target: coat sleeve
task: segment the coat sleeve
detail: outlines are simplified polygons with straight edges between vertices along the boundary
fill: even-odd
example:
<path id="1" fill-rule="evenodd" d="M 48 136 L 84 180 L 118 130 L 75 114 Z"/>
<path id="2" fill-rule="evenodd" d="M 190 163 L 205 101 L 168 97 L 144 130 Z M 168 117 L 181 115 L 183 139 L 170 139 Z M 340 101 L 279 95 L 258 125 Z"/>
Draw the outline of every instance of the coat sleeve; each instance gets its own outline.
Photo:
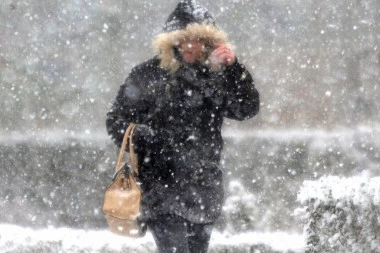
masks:
<path id="1" fill-rule="evenodd" d="M 231 66 L 226 67 L 225 72 L 226 77 L 227 81 L 226 90 L 227 91 L 226 98 L 226 108 L 224 112 L 224 116 L 232 119 L 241 121 L 250 118 L 254 116 L 258 113 L 260 108 L 260 104 L 259 93 L 256 88 L 251 74 L 247 71 L 245 67 L 237 61 Z"/>
<path id="2" fill-rule="evenodd" d="M 107 113 L 106 124 L 107 131 L 111 138 L 118 147 L 120 147 L 126 129 L 130 123 L 143 124 L 147 117 L 149 111 L 150 101 L 146 92 L 141 82 L 142 77 L 138 67 L 133 69 L 123 85 L 121 85 L 116 98 L 109 112 Z"/>

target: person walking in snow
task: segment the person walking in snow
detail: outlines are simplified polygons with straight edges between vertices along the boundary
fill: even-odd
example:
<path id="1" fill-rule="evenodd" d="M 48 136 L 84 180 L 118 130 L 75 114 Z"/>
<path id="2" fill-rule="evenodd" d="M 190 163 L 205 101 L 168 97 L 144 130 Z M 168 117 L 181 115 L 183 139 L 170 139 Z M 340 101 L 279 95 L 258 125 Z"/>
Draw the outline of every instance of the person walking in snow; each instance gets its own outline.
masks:
<path id="1" fill-rule="evenodd" d="M 134 146 L 140 158 L 140 177 L 143 194 L 143 210 L 142 215 L 154 237 L 159 252 L 168 252 L 193 253 L 207 252 L 213 224 L 221 213 L 224 196 L 222 172 L 219 168 L 223 143 L 221 132 L 224 117 L 241 121 L 255 116 L 259 110 L 259 94 L 255 87 L 251 74 L 237 59 L 228 44 L 226 33 L 217 27 L 213 18 L 208 11 L 193 0 L 182 0 L 168 18 L 161 34 L 156 37 L 153 42 L 157 55 L 151 59 L 134 67 L 119 91 L 111 109 L 107 114 L 106 126 L 109 134 L 114 142 L 120 147 L 126 129 L 131 122 L 137 124 L 134 134 Z"/>

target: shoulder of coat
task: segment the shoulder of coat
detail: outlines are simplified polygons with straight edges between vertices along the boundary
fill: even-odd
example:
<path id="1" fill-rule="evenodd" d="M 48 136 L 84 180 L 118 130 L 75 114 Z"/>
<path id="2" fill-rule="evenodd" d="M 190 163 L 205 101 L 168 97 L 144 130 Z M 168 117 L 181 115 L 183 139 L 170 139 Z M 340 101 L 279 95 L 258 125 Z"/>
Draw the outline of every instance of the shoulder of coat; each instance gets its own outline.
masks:
<path id="1" fill-rule="evenodd" d="M 155 59 L 157 58 L 152 58 L 137 65 L 133 67 L 131 72 L 132 74 L 137 73 L 141 74 L 141 72 L 144 72 L 151 71 L 158 68 L 159 66 L 159 60 Z"/>

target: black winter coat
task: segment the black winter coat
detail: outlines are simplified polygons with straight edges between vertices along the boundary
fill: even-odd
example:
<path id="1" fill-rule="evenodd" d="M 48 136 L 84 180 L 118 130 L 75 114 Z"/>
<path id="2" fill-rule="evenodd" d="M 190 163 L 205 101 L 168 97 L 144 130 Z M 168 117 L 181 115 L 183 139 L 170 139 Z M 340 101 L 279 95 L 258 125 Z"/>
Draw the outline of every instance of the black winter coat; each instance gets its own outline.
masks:
<path id="1" fill-rule="evenodd" d="M 134 68 L 120 89 L 111 110 L 107 114 L 107 130 L 116 144 L 120 147 L 124 131 L 131 122 L 138 124 L 135 135 L 136 148 L 140 154 L 141 162 L 140 177 L 144 194 L 145 214 L 147 218 L 157 214 L 176 214 L 194 223 L 206 223 L 213 222 L 220 215 L 223 202 L 223 190 L 222 173 L 218 166 L 220 161 L 223 144 L 221 130 L 224 117 L 239 120 L 247 119 L 257 114 L 259 110 L 259 96 L 250 73 L 238 62 L 218 72 L 214 72 L 203 66 L 196 64 L 189 64 L 181 67 L 173 74 L 159 67 L 161 61 L 156 57 Z"/>

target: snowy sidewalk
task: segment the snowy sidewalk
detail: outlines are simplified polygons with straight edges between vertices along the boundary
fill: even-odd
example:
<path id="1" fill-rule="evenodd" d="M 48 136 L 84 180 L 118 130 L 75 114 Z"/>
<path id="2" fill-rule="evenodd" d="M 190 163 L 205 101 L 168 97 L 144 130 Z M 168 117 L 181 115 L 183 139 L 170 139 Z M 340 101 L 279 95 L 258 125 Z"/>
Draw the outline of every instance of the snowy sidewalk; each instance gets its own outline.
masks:
<path id="1" fill-rule="evenodd" d="M 117 236 L 108 231 L 102 230 L 98 231 L 92 230 L 87 231 L 83 230 L 76 230 L 68 228 L 50 228 L 38 230 L 11 225 L 2 224 L 0 227 L 0 252 L 14 253 L 19 252 L 48 252 L 71 253 L 81 252 L 92 253 L 112 253 L 117 252 L 140 253 L 147 253 L 155 251 L 155 245 L 150 232 L 144 238 L 138 239 L 133 239 Z M 230 235 L 214 232 L 210 244 L 210 252 L 229 252 L 233 253 L 242 252 L 294 252 L 296 253 L 303 252 L 304 242 L 302 235 L 284 233 L 280 232 L 274 233 L 257 233 L 255 232 L 236 235 Z"/>

